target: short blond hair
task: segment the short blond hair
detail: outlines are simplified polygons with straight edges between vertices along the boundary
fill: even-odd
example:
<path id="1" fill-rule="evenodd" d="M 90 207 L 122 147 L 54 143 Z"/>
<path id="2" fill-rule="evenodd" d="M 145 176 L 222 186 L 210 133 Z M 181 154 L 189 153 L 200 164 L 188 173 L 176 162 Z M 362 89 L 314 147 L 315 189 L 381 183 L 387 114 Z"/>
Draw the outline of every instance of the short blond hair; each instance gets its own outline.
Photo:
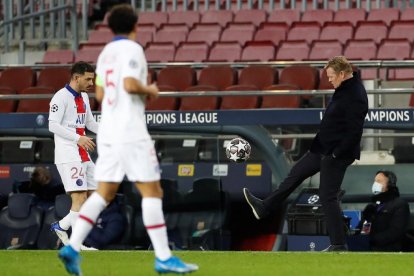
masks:
<path id="1" fill-rule="evenodd" d="M 332 58 L 331 58 L 325 66 L 324 69 L 331 68 L 338 74 L 342 71 L 343 71 L 347 74 L 352 73 L 353 71 L 352 66 L 344 56 L 336 56 Z"/>

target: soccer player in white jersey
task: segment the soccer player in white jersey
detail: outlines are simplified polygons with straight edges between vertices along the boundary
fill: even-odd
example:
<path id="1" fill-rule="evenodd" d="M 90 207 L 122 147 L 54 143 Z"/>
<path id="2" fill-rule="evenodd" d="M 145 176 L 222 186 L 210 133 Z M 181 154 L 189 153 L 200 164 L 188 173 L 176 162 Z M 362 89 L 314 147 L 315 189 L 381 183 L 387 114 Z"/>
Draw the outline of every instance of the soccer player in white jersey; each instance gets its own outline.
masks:
<path id="1" fill-rule="evenodd" d="M 154 85 L 147 85 L 147 64 L 142 47 L 135 42 L 137 17 L 135 11 L 128 5 L 121 5 L 113 8 L 108 19 L 108 24 L 115 35 L 113 41 L 107 44 L 98 58 L 97 67 L 96 96 L 97 100 L 102 102 L 102 112 L 99 130 L 97 138 L 98 146 L 98 157 L 95 174 L 95 178 L 98 182 L 98 187 L 96 192 L 92 194 L 82 207 L 78 218 L 73 229 L 69 244 L 60 250 L 59 256 L 69 273 L 77 275 L 81 274 L 79 263 L 80 258 L 79 254 L 80 246 L 96 221 L 100 213 L 114 197 L 118 189 L 120 183 L 126 175 L 130 181 L 135 183 L 143 198 L 142 203 L 143 221 L 155 251 L 155 270 L 160 273 L 187 273 L 197 270 L 198 266 L 191 264 L 186 264 L 172 254 L 168 245 L 168 239 L 162 207 L 162 197 L 163 193 L 159 182 L 160 178 L 159 166 L 154 147 L 147 129 L 145 119 L 145 98 L 157 98 L 159 89 Z"/>
<path id="2" fill-rule="evenodd" d="M 90 64 L 83 62 L 77 62 L 72 66 L 70 83 L 55 93 L 50 103 L 49 120 L 49 130 L 54 133 L 55 149 L 55 163 L 62 180 L 66 192 L 71 196 L 72 202 L 70 212 L 62 220 L 52 223 L 51 230 L 55 232 L 61 240 L 63 244 L 67 245 L 69 241 L 67 231 L 74 224 L 81 206 L 86 200 L 89 192 L 96 189 L 96 183 L 93 177 L 95 164 L 91 161 L 88 151 L 92 151 L 95 146 L 93 140 L 85 135 L 85 127 L 96 134 L 98 130 L 98 125 L 93 116 L 91 110 L 88 96 L 85 92 L 93 87 L 94 73 L 94 69 Z M 87 248 L 82 246 L 82 250 Z"/>

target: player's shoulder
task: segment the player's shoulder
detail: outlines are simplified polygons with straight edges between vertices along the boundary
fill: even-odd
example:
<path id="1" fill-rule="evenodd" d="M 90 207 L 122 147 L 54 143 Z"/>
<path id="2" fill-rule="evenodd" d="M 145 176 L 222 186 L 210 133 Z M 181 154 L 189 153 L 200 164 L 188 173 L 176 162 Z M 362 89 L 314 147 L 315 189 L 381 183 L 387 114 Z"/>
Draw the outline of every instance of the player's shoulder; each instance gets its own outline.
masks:
<path id="1" fill-rule="evenodd" d="M 54 94 L 53 98 L 58 99 L 63 99 L 67 97 L 68 96 L 68 92 L 66 88 L 64 87 L 63 87 Z"/>
<path id="2" fill-rule="evenodd" d="M 129 39 L 122 39 L 124 40 L 115 41 L 111 43 L 110 44 L 114 45 L 116 48 L 126 50 L 121 52 L 127 55 L 129 55 L 135 51 L 143 52 L 143 49 L 141 45 L 134 41 Z"/>

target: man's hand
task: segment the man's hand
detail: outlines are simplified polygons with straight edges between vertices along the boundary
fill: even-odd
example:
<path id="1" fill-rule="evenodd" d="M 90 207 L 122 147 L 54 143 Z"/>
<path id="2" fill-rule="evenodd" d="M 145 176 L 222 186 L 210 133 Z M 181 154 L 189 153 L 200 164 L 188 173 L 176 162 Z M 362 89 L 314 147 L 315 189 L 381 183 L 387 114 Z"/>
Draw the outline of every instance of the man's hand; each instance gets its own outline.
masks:
<path id="1" fill-rule="evenodd" d="M 155 85 L 157 84 L 152 84 L 148 86 L 147 85 L 148 98 L 149 100 L 153 100 L 158 98 L 159 94 L 159 90 L 157 86 Z"/>
<path id="2" fill-rule="evenodd" d="M 80 137 L 77 143 L 79 146 L 88 151 L 92 151 L 94 150 L 96 145 L 95 144 L 93 141 L 93 139 L 86 136 L 80 136 Z"/>

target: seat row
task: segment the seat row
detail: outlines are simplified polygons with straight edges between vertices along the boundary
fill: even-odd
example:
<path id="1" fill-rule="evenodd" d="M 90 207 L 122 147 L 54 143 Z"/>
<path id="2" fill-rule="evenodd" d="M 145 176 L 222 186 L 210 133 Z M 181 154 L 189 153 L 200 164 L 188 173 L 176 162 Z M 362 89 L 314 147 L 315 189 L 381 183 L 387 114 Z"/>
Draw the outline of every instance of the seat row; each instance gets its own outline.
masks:
<path id="1" fill-rule="evenodd" d="M 164 67 L 157 73 L 153 69 L 149 70 L 148 82 L 156 81 L 160 91 L 214 91 L 279 90 L 296 90 L 303 89 L 307 90 L 332 88 L 327 81 L 325 74 L 321 74 L 323 78 L 320 83 L 320 71 L 314 67 L 306 66 L 297 66 L 287 67 L 281 70 L 280 77 L 277 69 L 270 66 L 256 66 L 246 67 L 241 70 L 239 78 L 237 70 L 228 66 L 210 66 L 201 70 L 198 78 L 195 70 L 190 67 Z M 147 110 L 187 110 L 228 109 L 264 108 L 275 107 L 300 107 L 300 97 L 292 96 L 280 96 L 276 97 L 268 96 L 263 97 L 251 96 L 226 97 L 223 91 L 223 97 L 184 97 L 180 98 L 164 97 L 148 103 Z M 51 94 L 64 86 L 68 79 L 66 68 L 49 68 L 41 71 L 38 77 L 47 78 L 43 76 L 49 71 L 48 80 L 54 84 L 39 80 L 34 88 L 33 70 L 29 68 L 10 68 L 3 71 L 0 77 L 0 94 Z M 22 100 L 18 102 L 17 112 L 48 112 L 50 99 Z M 12 112 L 16 111 L 17 100 L 3 100 L 0 111 L 5 112 Z M 91 107 L 97 107 L 92 102 Z"/>
<path id="2" fill-rule="evenodd" d="M 286 23 L 265 23 L 256 28 L 252 23 L 231 23 L 223 30 L 218 23 L 198 24 L 190 31 L 186 25 L 182 24 L 164 25 L 157 31 L 155 25 L 139 25 L 137 33 L 137 41 L 145 47 L 147 59 L 151 62 L 190 61 L 194 62 L 209 61 L 247 61 L 256 60 L 260 61 L 277 60 L 310 60 L 325 59 L 333 54 L 344 54 L 351 59 L 404 59 L 413 58 L 411 47 L 414 40 L 414 21 L 398 22 L 394 23 L 389 30 L 383 22 L 362 22 L 355 28 L 348 22 L 335 22 L 327 23 L 321 30 L 317 22 L 295 22 L 289 29 Z M 81 49 L 74 55 L 70 50 L 47 51 L 41 63 L 70 63 L 82 60 L 95 63 L 100 52 L 106 43 L 112 40 L 113 35 L 107 28 L 96 31 L 92 31 L 88 42 L 82 44 Z M 402 51 L 390 51 L 386 49 L 386 54 L 382 54 L 380 49 L 377 56 L 377 47 L 391 48 L 385 44 L 396 44 L 406 48 Z M 369 51 L 358 51 L 360 40 L 371 40 L 371 45 Z M 334 43 L 326 44 L 331 39 Z"/>
<path id="3" fill-rule="evenodd" d="M 210 232 L 208 236 L 202 235 L 203 239 L 202 245 L 209 247 L 205 249 L 229 249 L 210 239 L 219 233 L 219 230 L 223 230 L 228 220 L 230 198 L 228 194 L 220 190 L 221 185 L 218 180 L 205 178 L 194 181 L 192 190 L 182 195 L 178 190 L 178 186 L 176 180 L 162 179 L 161 184 L 164 191 L 163 201 L 166 223 L 169 234 L 169 239 L 179 248 L 194 249 L 201 245 L 199 240 L 191 237 L 198 231 Z M 36 199 L 33 194 L 18 193 L 9 196 L 8 205 L 0 211 L 0 249 L 56 249 L 62 245 L 56 235 L 50 231 L 50 224 L 63 218 L 69 211 L 71 203 L 70 197 L 66 195 L 57 195 L 54 205 L 45 211 L 36 204 Z M 105 247 L 104 249 L 148 249 L 150 244 L 142 219 L 142 214 L 140 206 L 141 198 L 131 187 L 131 183 L 123 183 L 120 188 L 125 194 L 118 194 L 116 198 L 126 222 L 124 233 L 120 239 Z"/>
<path id="4" fill-rule="evenodd" d="M 139 24 L 153 24 L 158 28 L 163 24 L 169 23 L 175 24 L 180 23 L 185 24 L 190 28 L 198 23 L 218 23 L 223 27 L 230 23 L 250 22 L 256 26 L 264 22 L 283 23 L 290 25 L 294 22 L 300 21 L 304 22 L 313 21 L 317 21 L 321 26 L 328 22 L 342 22 L 346 21 L 355 26 L 360 21 L 382 21 L 389 26 L 392 21 L 403 20 L 412 20 L 414 17 L 414 9 L 408 8 L 401 11 L 396 8 L 384 8 L 380 9 L 374 9 L 369 12 L 363 9 L 340 9 L 337 11 L 326 9 L 313 10 L 309 9 L 303 12 L 295 9 L 276 9 L 268 12 L 264 9 L 244 9 L 235 11 L 227 10 L 208 10 L 203 12 L 190 10 L 186 11 L 166 12 L 139 12 Z M 107 16 L 102 23 L 97 25 L 96 29 L 107 26 Z"/>

